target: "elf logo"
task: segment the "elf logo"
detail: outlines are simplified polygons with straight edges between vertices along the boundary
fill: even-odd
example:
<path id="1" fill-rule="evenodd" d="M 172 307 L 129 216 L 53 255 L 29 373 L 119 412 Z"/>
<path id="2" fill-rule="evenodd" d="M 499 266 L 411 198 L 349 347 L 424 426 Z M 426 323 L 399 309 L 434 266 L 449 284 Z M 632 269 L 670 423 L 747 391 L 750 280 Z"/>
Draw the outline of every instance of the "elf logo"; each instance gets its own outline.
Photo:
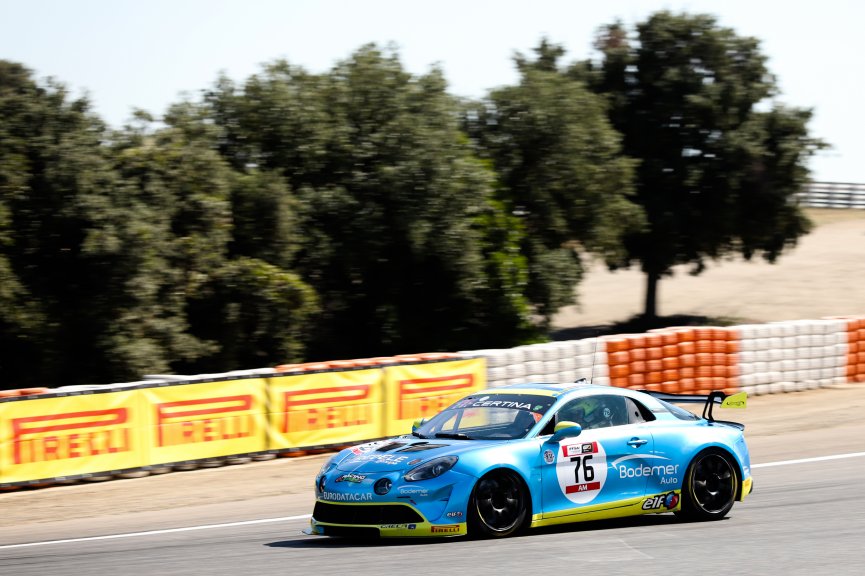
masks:
<path id="1" fill-rule="evenodd" d="M 642 510 L 660 510 L 662 507 L 670 510 L 674 509 L 679 503 L 679 495 L 675 492 L 670 492 L 668 493 L 651 497 L 644 501 L 642 505 Z"/>

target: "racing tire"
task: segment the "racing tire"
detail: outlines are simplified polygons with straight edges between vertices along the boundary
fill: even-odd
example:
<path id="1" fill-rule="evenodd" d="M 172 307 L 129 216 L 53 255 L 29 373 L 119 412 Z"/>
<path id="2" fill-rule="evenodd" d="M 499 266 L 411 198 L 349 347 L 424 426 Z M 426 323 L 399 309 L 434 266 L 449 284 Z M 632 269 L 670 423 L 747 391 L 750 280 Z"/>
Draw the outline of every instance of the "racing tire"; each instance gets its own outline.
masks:
<path id="1" fill-rule="evenodd" d="M 684 479 L 681 509 L 674 514 L 684 519 L 699 521 L 718 520 L 726 516 L 732 507 L 736 496 L 738 484 L 738 475 L 737 466 L 729 454 L 717 449 L 706 449 L 697 454 L 689 465 Z"/>
<path id="2" fill-rule="evenodd" d="M 497 470 L 482 477 L 475 486 L 470 499 L 468 513 L 468 527 L 470 536 L 494 538 L 507 537 L 522 531 L 527 523 L 529 500 L 524 484 L 517 474 L 508 470 Z"/>

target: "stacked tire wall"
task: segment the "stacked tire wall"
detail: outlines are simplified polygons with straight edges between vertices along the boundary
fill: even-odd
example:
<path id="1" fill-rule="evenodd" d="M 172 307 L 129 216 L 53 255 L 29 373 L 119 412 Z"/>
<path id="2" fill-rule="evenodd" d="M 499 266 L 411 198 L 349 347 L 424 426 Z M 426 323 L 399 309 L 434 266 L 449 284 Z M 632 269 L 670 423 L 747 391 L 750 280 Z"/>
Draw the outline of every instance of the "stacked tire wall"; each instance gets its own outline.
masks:
<path id="1" fill-rule="evenodd" d="M 790 392 L 865 381 L 865 315 L 723 327 L 671 327 L 648 332 L 521 346 L 517 348 L 467 351 L 463 354 L 484 356 L 487 361 L 488 384 L 493 387 L 528 381 L 573 382 L 583 377 L 597 384 L 670 393 L 707 394 L 713 390 L 723 390 L 728 393 L 743 391 L 756 395 Z"/>

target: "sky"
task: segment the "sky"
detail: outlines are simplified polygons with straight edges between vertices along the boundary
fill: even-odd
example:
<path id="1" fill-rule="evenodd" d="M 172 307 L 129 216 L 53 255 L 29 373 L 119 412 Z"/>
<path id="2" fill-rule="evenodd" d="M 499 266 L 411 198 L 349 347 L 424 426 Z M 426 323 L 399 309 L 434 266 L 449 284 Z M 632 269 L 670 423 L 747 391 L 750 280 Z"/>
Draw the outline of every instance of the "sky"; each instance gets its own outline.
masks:
<path id="1" fill-rule="evenodd" d="M 65 84 L 74 96 L 88 96 L 99 116 L 114 127 L 122 127 L 136 108 L 160 116 L 170 104 L 186 99 L 197 100 L 223 73 L 240 84 L 267 64 L 281 58 L 314 73 L 326 72 L 366 43 L 395 47 L 405 68 L 414 75 L 424 74 L 437 64 L 444 72 L 451 94 L 481 99 L 490 89 L 518 82 L 512 56 L 518 53 L 530 55 L 543 37 L 567 49 L 562 64 L 593 57 L 592 40 L 599 26 L 620 20 L 631 29 L 657 10 L 715 15 L 719 25 L 731 28 L 739 35 L 757 37 L 781 90 L 778 103 L 815 111 L 809 131 L 833 147 L 811 159 L 812 179 L 819 181 L 865 183 L 865 104 L 865 76 L 861 59 L 865 51 L 865 3 L 860 0 L 569 0 L 53 0 L 0 0 L 0 59 L 18 62 L 31 69 L 39 82 L 51 77 Z"/>

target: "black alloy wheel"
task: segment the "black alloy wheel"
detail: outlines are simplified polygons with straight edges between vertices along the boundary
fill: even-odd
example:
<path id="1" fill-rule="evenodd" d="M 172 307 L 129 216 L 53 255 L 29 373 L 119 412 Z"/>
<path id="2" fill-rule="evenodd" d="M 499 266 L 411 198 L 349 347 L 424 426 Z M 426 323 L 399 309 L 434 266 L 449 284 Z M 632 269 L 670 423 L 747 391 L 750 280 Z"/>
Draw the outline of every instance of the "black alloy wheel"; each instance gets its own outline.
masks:
<path id="1" fill-rule="evenodd" d="M 488 474 L 479 480 L 474 489 L 469 508 L 469 532 L 473 535 L 492 537 L 506 537 L 520 531 L 526 523 L 528 511 L 528 500 L 522 481 L 511 471 L 500 470 Z"/>
<path id="2" fill-rule="evenodd" d="M 732 508 L 736 495 L 738 483 L 737 468 L 729 455 L 719 450 L 709 449 L 701 452 L 693 459 L 687 470 L 683 490 L 682 508 L 678 514 L 685 518 L 695 520 L 717 520 L 723 518 Z"/>

